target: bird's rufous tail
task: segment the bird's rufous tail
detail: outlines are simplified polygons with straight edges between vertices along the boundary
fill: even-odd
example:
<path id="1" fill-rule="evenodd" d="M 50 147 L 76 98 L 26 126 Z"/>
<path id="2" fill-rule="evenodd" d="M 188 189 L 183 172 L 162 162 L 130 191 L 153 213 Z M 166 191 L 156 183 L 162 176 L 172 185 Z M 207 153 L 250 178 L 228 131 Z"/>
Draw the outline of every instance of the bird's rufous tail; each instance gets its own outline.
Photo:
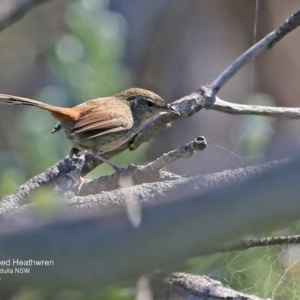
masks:
<path id="1" fill-rule="evenodd" d="M 36 100 L 34 100 L 27 98 L 16 96 L 5 94 L 0 94 L 0 104 L 15 105 L 31 106 L 40 108 L 46 110 L 50 112 L 52 116 L 60 121 L 74 121 L 79 118 L 79 112 L 71 108 L 67 108 L 50 105 Z"/>

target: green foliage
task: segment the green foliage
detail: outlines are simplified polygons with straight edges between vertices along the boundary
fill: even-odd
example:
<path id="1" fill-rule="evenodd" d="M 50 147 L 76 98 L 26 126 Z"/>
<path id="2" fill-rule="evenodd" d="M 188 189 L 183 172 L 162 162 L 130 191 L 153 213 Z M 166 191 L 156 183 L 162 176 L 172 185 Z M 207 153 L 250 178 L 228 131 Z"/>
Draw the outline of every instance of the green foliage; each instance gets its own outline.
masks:
<path id="1" fill-rule="evenodd" d="M 186 268 L 187 272 L 201 275 L 205 274 L 213 278 L 218 280 L 236 290 L 246 293 L 256 295 L 263 298 L 282 299 L 299 299 L 300 291 L 300 259 L 299 244 L 294 245 L 284 245 L 256 247 L 241 251 L 234 251 L 226 253 L 218 253 L 192 259 L 187 263 Z M 287 236 L 299 233 L 299 223 L 290 228 L 279 232 L 265 231 L 262 236 Z"/>
<path id="2" fill-rule="evenodd" d="M 129 75 L 120 62 L 123 53 L 124 41 L 124 29 L 127 25 L 120 15 L 107 11 L 104 6 L 105 1 L 80 1 L 69 4 L 66 14 L 66 21 L 70 31 L 68 34 L 63 34 L 58 40 L 54 51 L 50 51 L 49 57 L 50 67 L 53 73 L 58 77 L 62 84 L 68 88 L 69 95 L 75 103 L 79 103 L 85 100 L 96 97 L 114 94 L 129 85 Z"/>
<path id="3" fill-rule="evenodd" d="M 275 119 L 269 117 L 255 116 L 250 116 L 242 115 L 238 117 L 240 121 L 238 126 L 236 126 L 236 122 L 231 130 L 230 136 L 236 147 L 240 146 L 241 148 L 243 159 L 246 158 L 248 163 L 263 163 L 264 152 L 267 146 L 271 140 L 273 135 L 273 128 L 272 126 L 275 120 Z M 253 95 L 249 101 L 249 104 L 253 105 L 274 106 L 274 101 L 269 95 L 263 94 L 258 93 Z"/>
<path id="4" fill-rule="evenodd" d="M 10 167 L 6 167 L 0 174 L 0 197 L 8 194 L 17 189 L 19 185 L 22 181 L 23 177 L 15 168 Z"/>

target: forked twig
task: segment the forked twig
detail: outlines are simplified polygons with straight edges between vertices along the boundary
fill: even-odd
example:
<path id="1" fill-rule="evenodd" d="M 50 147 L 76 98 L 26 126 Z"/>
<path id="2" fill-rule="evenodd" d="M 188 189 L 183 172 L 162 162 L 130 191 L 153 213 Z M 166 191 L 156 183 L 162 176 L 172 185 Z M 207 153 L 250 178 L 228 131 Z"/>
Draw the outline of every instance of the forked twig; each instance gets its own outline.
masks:
<path id="1" fill-rule="evenodd" d="M 131 185 L 135 185 L 143 183 L 155 182 L 167 180 L 171 180 L 171 178 L 166 176 L 165 172 L 161 172 L 160 170 L 167 165 L 176 160 L 182 158 L 188 158 L 192 156 L 197 151 L 201 151 L 205 149 L 207 145 L 206 141 L 204 137 L 197 137 L 196 139 L 167 153 L 165 153 L 160 157 L 153 161 L 145 165 L 130 165 L 125 169 L 121 171 L 121 172 L 116 179 L 115 174 L 100 177 L 89 181 L 81 186 L 80 195 L 95 194 L 99 192 L 113 190 L 119 188 L 120 184 L 123 180 L 130 177 Z M 174 173 L 172 179 L 178 179 L 178 177 L 174 177 Z"/>
<path id="2" fill-rule="evenodd" d="M 275 117 L 281 116 L 292 119 L 300 118 L 300 108 L 277 107 L 273 107 L 253 105 L 237 104 L 225 101 L 218 98 L 215 95 L 226 82 L 231 78 L 252 58 L 256 56 L 263 51 L 272 47 L 285 36 L 300 25 L 300 9 L 290 17 L 280 26 L 244 53 L 224 71 L 209 85 L 203 86 L 197 91 L 178 100 L 173 102 L 173 106 L 180 112 L 180 117 L 175 115 L 169 115 L 161 116 L 156 120 L 155 125 L 150 124 L 140 132 L 132 144 L 130 148 L 135 149 L 143 143 L 166 129 L 166 125 L 167 123 L 176 121 L 183 117 L 188 117 L 204 108 L 207 109 L 211 109 L 226 113 L 235 114 L 260 115 Z"/>

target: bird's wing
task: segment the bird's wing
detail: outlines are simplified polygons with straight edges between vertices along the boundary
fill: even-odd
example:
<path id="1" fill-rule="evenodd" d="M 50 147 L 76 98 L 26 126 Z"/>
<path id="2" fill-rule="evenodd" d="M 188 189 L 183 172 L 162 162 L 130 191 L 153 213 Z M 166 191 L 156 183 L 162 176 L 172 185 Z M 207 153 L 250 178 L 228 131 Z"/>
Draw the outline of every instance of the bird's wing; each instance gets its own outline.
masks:
<path id="1" fill-rule="evenodd" d="M 83 133 L 88 133 L 91 135 L 86 138 L 92 138 L 98 136 L 104 135 L 109 133 L 123 131 L 130 129 L 133 125 L 133 120 L 131 111 L 128 105 L 110 100 L 108 98 L 102 101 L 97 103 L 97 99 L 89 101 L 90 102 L 88 106 L 90 107 L 82 116 L 75 121 L 72 129 L 72 133 L 76 134 Z"/>

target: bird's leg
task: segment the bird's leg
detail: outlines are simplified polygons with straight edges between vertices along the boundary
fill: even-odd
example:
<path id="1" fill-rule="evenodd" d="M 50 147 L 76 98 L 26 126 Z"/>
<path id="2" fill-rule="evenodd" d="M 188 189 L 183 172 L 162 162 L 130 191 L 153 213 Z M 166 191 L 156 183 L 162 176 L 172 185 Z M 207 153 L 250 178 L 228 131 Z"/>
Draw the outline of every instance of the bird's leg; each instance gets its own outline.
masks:
<path id="1" fill-rule="evenodd" d="M 99 154 L 97 150 L 93 150 L 92 152 L 93 156 L 102 161 L 103 162 L 107 163 L 109 165 L 113 168 L 115 172 L 114 175 L 113 182 L 117 183 L 119 180 L 119 175 L 123 169 L 123 168 L 117 166 L 111 162 L 107 159 L 103 157 Z"/>
<path id="2" fill-rule="evenodd" d="M 100 155 L 97 150 L 93 150 L 92 152 L 93 156 L 102 161 L 103 162 L 104 162 L 111 166 L 114 170 L 117 175 L 124 169 L 122 168 L 117 166 L 111 162 L 107 159 Z"/>

